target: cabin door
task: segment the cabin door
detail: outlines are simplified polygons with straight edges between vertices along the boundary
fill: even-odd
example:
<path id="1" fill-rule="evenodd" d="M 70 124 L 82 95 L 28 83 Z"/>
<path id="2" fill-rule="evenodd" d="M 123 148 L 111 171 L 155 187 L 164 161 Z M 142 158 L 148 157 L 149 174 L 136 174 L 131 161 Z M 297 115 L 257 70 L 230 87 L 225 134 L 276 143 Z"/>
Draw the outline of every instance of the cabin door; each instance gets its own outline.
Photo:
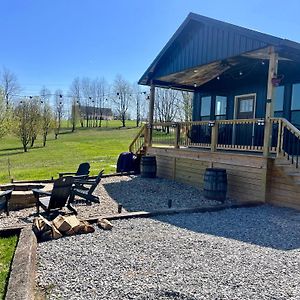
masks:
<path id="1" fill-rule="evenodd" d="M 247 95 L 241 95 L 235 97 L 235 119 L 254 119 L 255 117 L 256 94 L 251 94 Z M 235 144 L 241 146 L 254 146 L 254 124 L 236 124 L 234 127 L 234 133 L 233 135 Z"/>

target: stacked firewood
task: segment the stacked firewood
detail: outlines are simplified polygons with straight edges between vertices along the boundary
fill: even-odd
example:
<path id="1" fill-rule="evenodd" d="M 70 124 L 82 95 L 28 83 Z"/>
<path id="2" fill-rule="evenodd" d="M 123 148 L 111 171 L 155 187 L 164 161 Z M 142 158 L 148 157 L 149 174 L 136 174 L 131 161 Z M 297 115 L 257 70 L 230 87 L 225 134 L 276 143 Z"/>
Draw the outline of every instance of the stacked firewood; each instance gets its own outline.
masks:
<path id="1" fill-rule="evenodd" d="M 39 240 L 45 240 L 56 239 L 60 238 L 65 235 L 68 236 L 78 234 L 91 233 L 95 231 L 94 227 L 86 221 L 80 220 L 74 215 L 66 216 L 59 215 L 52 221 L 50 221 L 45 218 L 41 216 L 34 219 L 33 224 L 33 230 Z"/>

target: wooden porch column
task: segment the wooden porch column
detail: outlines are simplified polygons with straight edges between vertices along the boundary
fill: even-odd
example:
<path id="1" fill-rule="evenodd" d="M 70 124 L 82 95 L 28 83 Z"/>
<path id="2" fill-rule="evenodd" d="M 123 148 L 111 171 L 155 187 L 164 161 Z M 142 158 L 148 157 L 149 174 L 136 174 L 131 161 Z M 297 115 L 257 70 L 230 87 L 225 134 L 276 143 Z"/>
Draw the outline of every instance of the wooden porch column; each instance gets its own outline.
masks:
<path id="1" fill-rule="evenodd" d="M 269 63 L 268 79 L 267 94 L 267 98 L 266 109 L 265 120 L 264 141 L 263 155 L 266 157 L 270 156 L 269 155 L 269 150 L 271 141 L 272 127 L 271 121 L 270 118 L 272 118 L 274 114 L 274 101 L 275 89 L 276 89 L 272 83 L 272 78 L 276 78 L 277 76 L 278 64 L 278 53 L 276 53 L 274 47 L 270 45 L 269 50 L 269 56 L 270 54 Z"/>
<path id="2" fill-rule="evenodd" d="M 153 120 L 154 112 L 155 94 L 155 87 L 152 82 L 151 84 L 150 91 L 149 112 L 148 127 L 148 146 L 151 146 L 152 144 L 152 140 Z"/>

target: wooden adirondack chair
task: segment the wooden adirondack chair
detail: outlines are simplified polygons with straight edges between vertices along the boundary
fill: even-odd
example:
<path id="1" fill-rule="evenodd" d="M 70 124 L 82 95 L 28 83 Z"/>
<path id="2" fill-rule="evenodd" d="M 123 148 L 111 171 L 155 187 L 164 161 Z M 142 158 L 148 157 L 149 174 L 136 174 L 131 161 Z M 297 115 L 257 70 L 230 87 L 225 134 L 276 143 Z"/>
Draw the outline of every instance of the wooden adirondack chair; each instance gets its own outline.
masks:
<path id="1" fill-rule="evenodd" d="M 73 202 L 75 197 L 76 196 L 80 197 L 86 200 L 86 201 L 89 205 L 92 202 L 99 203 L 100 201 L 98 196 L 93 195 L 93 193 L 96 188 L 100 182 L 101 181 L 104 170 L 101 170 L 101 171 L 95 179 L 81 180 L 83 179 L 75 179 L 70 202 Z"/>
<path id="2" fill-rule="evenodd" d="M 48 215 L 53 210 L 61 209 L 67 205 L 68 209 L 70 209 L 74 214 L 78 214 L 77 213 L 76 209 L 72 206 L 68 200 L 71 194 L 72 186 L 74 182 L 74 178 L 71 176 L 65 176 L 67 177 L 62 177 L 54 181 L 52 192 L 46 192 L 42 190 L 34 189 L 32 190 L 35 198 L 36 198 L 36 203 L 37 213 L 40 214 L 40 207 L 42 207 Z"/>
<path id="3" fill-rule="evenodd" d="M 1 192 L 0 195 L 0 212 L 2 211 L 6 211 L 7 216 L 9 216 L 9 201 L 11 197 L 13 190 L 6 190 L 8 191 Z"/>
<path id="4" fill-rule="evenodd" d="M 63 172 L 59 173 L 59 177 L 62 177 L 67 175 L 80 176 L 85 176 L 87 177 L 89 173 L 90 165 L 88 162 L 84 162 L 86 163 L 81 163 L 78 168 L 77 172 Z"/>

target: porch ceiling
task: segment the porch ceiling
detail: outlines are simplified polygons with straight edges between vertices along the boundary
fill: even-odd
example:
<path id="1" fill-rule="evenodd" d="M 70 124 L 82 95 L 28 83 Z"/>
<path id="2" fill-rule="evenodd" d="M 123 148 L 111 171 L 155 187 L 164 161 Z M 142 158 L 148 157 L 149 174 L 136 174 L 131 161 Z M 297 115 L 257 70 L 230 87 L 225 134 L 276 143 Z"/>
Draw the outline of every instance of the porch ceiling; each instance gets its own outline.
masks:
<path id="1" fill-rule="evenodd" d="M 255 65 L 259 61 L 269 60 L 269 51 L 268 47 L 253 51 L 234 57 L 218 61 L 205 65 L 199 66 L 182 71 L 158 78 L 155 80 L 157 84 L 162 87 L 168 87 L 181 88 L 190 90 L 194 90 L 208 82 L 216 78 L 227 71 L 232 70 L 239 67 L 242 69 L 252 64 Z M 292 61 L 290 54 L 283 51 L 279 51 L 278 59 L 281 61 Z"/>

